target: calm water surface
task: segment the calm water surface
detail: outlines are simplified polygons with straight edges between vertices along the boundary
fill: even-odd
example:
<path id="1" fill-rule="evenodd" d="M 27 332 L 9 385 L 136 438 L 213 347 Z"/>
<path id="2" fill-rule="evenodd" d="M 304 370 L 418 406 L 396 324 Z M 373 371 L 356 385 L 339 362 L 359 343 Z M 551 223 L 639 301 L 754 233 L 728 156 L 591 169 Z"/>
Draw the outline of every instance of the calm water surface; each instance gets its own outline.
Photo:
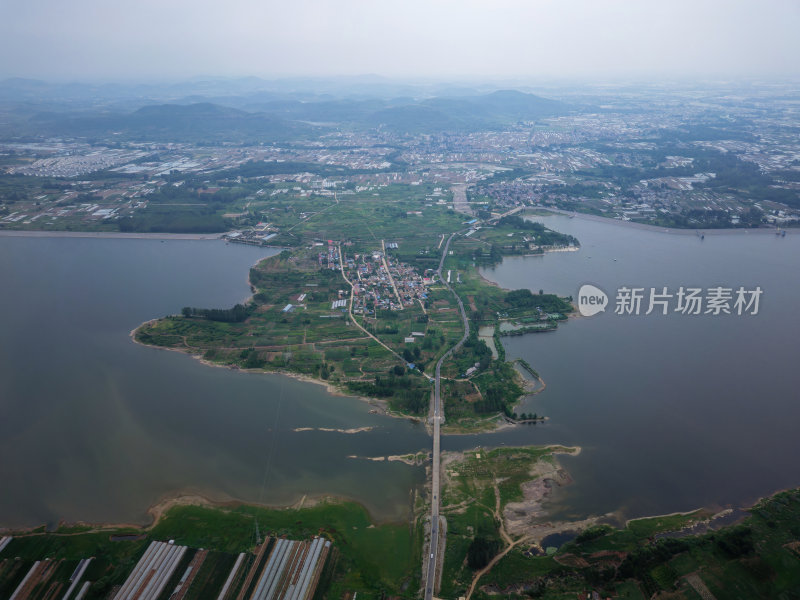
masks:
<path id="1" fill-rule="evenodd" d="M 424 481 L 424 470 L 399 464 L 349 459 L 348 455 L 375 456 L 415 451 L 430 445 L 423 427 L 369 413 L 368 405 L 354 398 L 330 395 L 323 387 L 273 375 L 246 374 L 206 366 L 186 355 L 135 345 L 127 334 L 144 320 L 179 312 L 182 306 L 227 307 L 248 297 L 247 270 L 259 259 L 275 251 L 204 241 L 173 241 L 54 238 L 0 238 L 0 514 L 0 526 L 51 524 L 59 520 L 146 521 L 146 508 L 167 494 L 193 490 L 217 499 L 233 498 L 275 504 L 293 503 L 304 495 L 335 494 L 362 501 L 378 519 L 395 519 L 408 515 L 409 492 Z M 370 432 L 351 435 L 321 432 L 293 432 L 298 427 L 351 428 L 373 426 Z"/>
<path id="2" fill-rule="evenodd" d="M 800 313 L 800 231 L 781 239 L 773 234 L 683 235 L 646 231 L 625 226 L 557 216 L 539 219 L 554 229 L 577 236 L 583 245 L 579 252 L 507 259 L 483 274 L 504 287 L 541 289 L 575 297 L 582 283 L 593 283 L 611 295 L 611 309 L 593 317 L 572 319 L 555 332 L 503 339 L 509 358 L 523 357 L 537 369 L 548 385 L 545 391 L 529 400 L 522 410 L 548 415 L 550 422 L 501 435 L 499 443 L 563 443 L 583 446 L 583 454 L 563 461 L 576 481 L 565 492 L 561 509 L 564 515 L 600 514 L 621 509 L 628 517 L 695 508 L 745 504 L 777 490 L 800 485 L 800 394 Z M 764 289 L 758 316 L 613 315 L 615 290 L 623 287 L 743 287 Z M 471 445 L 480 439 L 448 440 L 450 447 Z"/>
<path id="3" fill-rule="evenodd" d="M 127 334 L 142 321 L 179 311 L 184 305 L 227 307 L 247 297 L 246 270 L 269 251 L 208 241 L 0 238 L 0 526 L 54 523 L 59 520 L 146 521 L 145 508 L 166 495 L 192 490 L 216 498 L 279 504 L 293 503 L 304 495 L 335 494 L 362 501 L 378 519 L 398 519 L 408 515 L 410 492 L 424 482 L 424 469 L 347 458 L 412 452 L 430 446 L 423 427 L 373 414 L 361 400 L 329 394 L 320 386 L 272 375 L 245 374 L 206 366 L 185 355 L 134 345 Z M 504 339 L 508 357 L 524 357 L 544 376 L 548 389 L 526 401 L 523 411 L 549 415 L 548 423 L 489 435 L 445 437 L 442 448 L 549 443 L 581 445 L 582 455 L 562 459 L 576 481 L 558 499 L 558 516 L 584 516 L 621 510 L 628 517 L 708 506 L 741 505 L 781 488 L 800 485 L 799 339 L 800 236 L 744 235 L 672 235 L 565 217 L 546 217 L 547 225 L 581 239 L 581 251 L 507 260 L 484 275 L 511 289 L 524 286 L 575 296 L 581 283 L 594 283 L 613 296 L 619 286 L 763 287 L 759 316 L 616 316 L 613 312 L 571 320 L 555 332 Z M 294 432 L 297 427 L 351 428 L 373 426 L 367 433 Z"/>

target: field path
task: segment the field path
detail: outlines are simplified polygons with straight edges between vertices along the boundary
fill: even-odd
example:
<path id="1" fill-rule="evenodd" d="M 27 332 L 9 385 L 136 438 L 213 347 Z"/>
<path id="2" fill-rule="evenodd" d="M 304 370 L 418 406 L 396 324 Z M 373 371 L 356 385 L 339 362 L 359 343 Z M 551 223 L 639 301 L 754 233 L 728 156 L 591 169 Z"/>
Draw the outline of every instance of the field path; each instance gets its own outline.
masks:
<path id="1" fill-rule="evenodd" d="M 342 276 L 347 284 L 350 286 L 350 298 L 348 304 L 348 313 L 351 320 L 355 325 L 367 335 L 399 359 L 404 365 L 406 362 L 404 358 L 384 343 L 378 338 L 358 323 L 354 317 L 352 312 L 352 308 L 354 296 L 354 287 L 352 282 L 347 277 L 344 271 L 343 265 L 344 263 L 341 246 L 338 246 L 338 250 L 340 259 L 340 268 Z"/>

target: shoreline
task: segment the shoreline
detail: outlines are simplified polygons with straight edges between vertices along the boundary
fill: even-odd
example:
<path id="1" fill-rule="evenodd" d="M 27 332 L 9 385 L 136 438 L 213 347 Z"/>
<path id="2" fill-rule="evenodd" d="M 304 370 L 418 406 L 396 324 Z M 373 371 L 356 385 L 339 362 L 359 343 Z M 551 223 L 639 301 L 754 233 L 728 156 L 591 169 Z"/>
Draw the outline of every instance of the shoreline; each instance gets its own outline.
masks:
<path id="1" fill-rule="evenodd" d="M 646 516 L 631 518 L 625 520 L 623 525 L 626 529 L 630 523 L 643 520 L 665 518 L 679 516 L 689 516 L 695 513 L 704 511 L 713 512 L 705 507 L 701 507 L 693 510 L 683 511 L 677 511 L 663 514 Z M 720 514 L 719 512 L 715 514 Z"/>
<path id="2" fill-rule="evenodd" d="M 373 407 L 377 413 L 396 418 L 401 418 L 416 421 L 421 419 L 410 416 L 395 413 L 389 409 L 387 401 L 381 399 L 347 393 L 338 388 L 330 382 L 314 378 L 307 375 L 285 371 L 267 371 L 259 369 L 246 369 L 217 363 L 207 360 L 200 354 L 196 354 L 186 349 L 157 346 L 143 343 L 138 341 L 135 336 L 137 330 L 143 326 L 158 321 L 162 318 L 155 318 L 144 322 L 130 331 L 129 336 L 133 343 L 146 348 L 175 352 L 188 356 L 206 366 L 225 369 L 236 372 L 249 374 L 283 376 L 307 383 L 323 386 L 327 392 L 334 396 L 349 397 L 360 400 Z"/>
<path id="3" fill-rule="evenodd" d="M 282 376 L 288 377 L 303 382 L 323 386 L 328 393 L 334 396 L 354 398 L 372 407 L 371 413 L 414 422 L 422 424 L 429 430 L 429 426 L 425 418 L 396 412 L 390 409 L 387 400 L 366 396 L 344 391 L 331 382 L 315 378 L 308 375 L 286 371 L 267 371 L 259 369 L 246 369 L 234 366 L 221 364 L 207 360 L 200 354 L 196 354 L 187 349 L 150 345 L 138 341 L 135 336 L 137 330 L 146 325 L 159 321 L 162 317 L 145 321 L 130 331 L 129 336 L 133 343 L 146 348 L 175 352 L 188 356 L 206 366 L 225 369 L 241 373 Z M 456 430 L 442 431 L 442 436 L 460 436 L 464 435 L 500 433 L 509 429 L 523 426 L 523 424 L 507 422 L 502 415 L 498 414 L 479 421 L 492 426 L 489 430 Z M 541 388 L 531 391 L 526 390 L 517 403 L 526 396 L 539 394 L 547 387 L 543 379 L 538 378 Z M 526 379 L 520 374 L 520 376 L 526 384 Z M 349 433 L 348 430 L 341 433 Z"/>
<path id="4" fill-rule="evenodd" d="M 153 345 L 140 342 L 136 339 L 136 332 L 143 327 L 157 322 L 166 317 L 162 316 L 144 321 L 130 331 L 129 336 L 134 343 L 144 347 L 148 347 L 177 352 L 188 355 L 207 366 L 226 368 L 233 371 L 260 374 L 283 375 L 301 381 L 323 386 L 327 393 L 335 396 L 355 398 L 373 407 L 372 412 L 396 418 L 406 419 L 413 422 L 423 424 L 430 433 L 431 429 L 426 418 L 396 412 L 391 409 L 387 400 L 362 395 L 344 390 L 329 381 L 313 377 L 309 375 L 281 370 L 247 369 L 232 365 L 219 364 L 205 359 L 202 354 L 196 354 L 190 347 L 179 348 Z M 478 431 L 482 433 L 498 433 L 508 429 L 523 426 L 519 423 L 510 423 L 499 415 L 478 421 L 488 425 L 490 429 Z M 536 377 L 541 387 L 529 391 L 528 381 L 524 376 L 517 372 L 523 384 L 524 394 L 518 398 L 515 404 L 519 404 L 525 396 L 541 393 L 547 387 L 542 377 Z M 248 271 L 246 281 L 251 293 L 243 302 L 247 303 L 253 299 L 256 291 L 250 277 L 253 268 L 262 262 L 274 257 L 277 253 L 257 259 Z M 464 435 L 477 433 L 473 430 L 452 430 L 442 432 L 443 435 Z M 479 269 L 474 269 L 484 283 L 502 289 L 499 285 L 483 276 Z M 553 251 L 577 251 L 579 247 L 567 249 L 557 249 Z"/>
<path id="5" fill-rule="evenodd" d="M 218 510 L 234 509 L 240 507 L 252 507 L 266 510 L 283 511 L 309 509 L 325 503 L 338 504 L 354 504 L 362 508 L 367 514 L 372 524 L 379 525 L 401 522 L 394 519 L 378 519 L 365 504 L 353 498 L 332 494 L 303 494 L 293 503 L 285 505 L 250 502 L 233 498 L 216 500 L 201 492 L 184 490 L 165 494 L 146 509 L 145 514 L 151 521 L 138 523 L 128 522 L 96 522 L 80 520 L 72 522 L 64 520 L 59 521 L 55 530 L 46 530 L 46 524 L 26 527 L 0 526 L 0 533 L 12 534 L 16 537 L 51 534 L 60 535 L 75 535 L 131 529 L 144 533 L 151 531 L 166 515 L 173 507 L 198 506 Z M 77 528 L 91 528 L 83 531 L 58 534 L 58 528 Z M 45 531 L 35 531 L 43 527 Z"/>
<path id="6" fill-rule="evenodd" d="M 533 210 L 547 211 L 557 216 L 563 216 L 633 228 L 656 233 L 690 236 L 739 235 L 754 234 L 758 235 L 767 234 L 776 235 L 777 228 L 771 227 L 749 228 L 711 228 L 707 229 L 699 228 L 690 229 L 678 228 L 673 228 L 630 221 L 624 221 L 620 219 L 584 213 L 566 211 L 561 209 L 540 207 L 527 207 Z M 545 217 L 549 215 L 536 214 L 531 216 Z M 795 228 L 790 228 L 785 230 L 790 231 Z"/>
<path id="7" fill-rule="evenodd" d="M 144 511 L 151 522 L 96 522 L 81 520 L 71 522 L 64 520 L 59 521 L 55 530 L 46 530 L 46 524 L 24 527 L 0 526 L 0 533 L 18 536 L 55 534 L 60 535 L 75 535 L 129 529 L 145 532 L 151 531 L 172 508 L 186 506 L 199 506 L 219 510 L 231 509 L 245 506 L 278 511 L 298 510 L 311 508 L 327 502 L 337 504 L 349 503 L 360 506 L 368 515 L 371 523 L 375 525 L 398 523 L 397 519 L 381 519 L 375 516 L 367 505 L 351 497 L 325 493 L 310 495 L 304 494 L 290 504 L 273 504 L 250 502 L 234 498 L 220 499 L 212 499 L 209 493 L 185 489 L 164 494 Z M 347 458 L 384 462 L 398 462 L 417 467 L 424 465 L 429 460 L 427 456 L 418 462 L 406 459 L 406 455 L 398 455 L 375 457 L 353 456 Z M 567 446 L 552 444 L 543 447 L 554 455 L 561 454 L 578 456 L 583 449 L 578 446 Z M 91 529 L 84 531 L 58 534 L 57 528 L 87 527 Z M 452 454 L 463 455 L 463 451 L 457 451 Z M 423 450 L 412 456 L 424 454 Z M 43 527 L 45 531 L 35 531 Z M 490 448 L 483 445 L 477 448 Z"/>
<path id="8" fill-rule="evenodd" d="M 616 529 L 625 530 L 631 522 L 700 513 L 697 522 L 712 522 L 734 511 L 747 513 L 761 502 L 797 488 L 781 488 L 763 496 L 745 506 L 730 505 L 726 507 L 703 506 L 693 509 L 623 519 L 619 510 L 601 515 L 590 515 L 563 521 L 548 511 L 546 504 L 552 501 L 554 493 L 572 483 L 572 479 L 556 456 L 579 456 L 584 448 L 580 446 L 566 446 L 559 444 L 549 444 L 544 446 L 532 446 L 548 450 L 554 461 L 550 466 L 542 465 L 534 471 L 534 478 L 523 484 L 524 498 L 520 501 L 510 503 L 505 509 L 525 508 L 536 516 L 535 522 L 525 524 L 523 536 L 537 546 L 548 535 L 578 530 L 601 523 L 607 523 Z M 145 535 L 154 529 L 170 510 L 177 507 L 196 506 L 223 511 L 246 507 L 275 511 L 284 511 L 310 509 L 325 503 L 357 505 L 365 511 L 372 525 L 380 525 L 412 522 L 417 516 L 412 512 L 408 520 L 378 519 L 365 504 L 351 497 L 324 493 L 310 495 L 304 494 L 291 504 L 271 504 L 251 502 L 233 498 L 213 499 L 207 493 L 190 490 L 181 490 L 163 495 L 146 509 L 145 514 L 150 522 L 125 522 L 59 521 L 55 530 L 48 530 L 45 524 L 30 526 L 0 526 L 0 534 L 21 537 L 51 535 L 69 536 L 131 530 Z M 384 462 L 399 462 L 418 467 L 428 462 L 427 457 L 418 462 L 406 459 L 406 455 L 371 457 L 353 455 L 347 458 Z M 449 463 L 464 457 L 465 450 L 447 451 Z M 546 479 L 554 481 L 554 485 L 539 489 L 536 483 Z M 479 445 L 473 451 L 512 447 Z M 79 531 L 57 532 L 62 528 L 86 528 Z M 740 516 L 737 521 L 722 526 L 733 526 L 746 516 Z M 513 518 L 508 527 L 515 530 Z"/>
<path id="9" fill-rule="evenodd" d="M 22 237 L 45 238 L 77 238 L 110 239 L 135 239 L 168 240 L 221 240 L 224 233 L 188 234 L 170 233 L 104 232 L 81 231 L 39 230 L 8 230 L 0 229 L 0 237 Z"/>
<path id="10" fill-rule="evenodd" d="M 685 516 L 700 511 L 707 511 L 710 515 L 711 520 L 719 517 L 728 511 L 735 510 L 748 512 L 762 502 L 770 499 L 780 494 L 800 489 L 800 487 L 783 487 L 775 490 L 764 495 L 758 496 L 753 500 L 738 505 L 734 504 L 714 504 L 710 506 L 703 506 L 687 510 L 655 515 L 647 515 L 626 519 L 622 524 L 627 527 L 628 523 L 642 520 L 675 516 Z"/>

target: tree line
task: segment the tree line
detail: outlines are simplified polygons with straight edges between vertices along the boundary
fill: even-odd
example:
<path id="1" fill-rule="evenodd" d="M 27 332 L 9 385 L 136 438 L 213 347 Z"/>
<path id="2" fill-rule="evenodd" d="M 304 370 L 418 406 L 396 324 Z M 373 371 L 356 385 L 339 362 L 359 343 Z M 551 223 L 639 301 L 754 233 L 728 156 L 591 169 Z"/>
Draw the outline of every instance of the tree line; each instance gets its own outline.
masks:
<path id="1" fill-rule="evenodd" d="M 186 318 L 201 318 L 212 321 L 223 322 L 244 322 L 250 314 L 250 308 L 241 304 L 236 304 L 233 308 L 227 309 L 207 309 L 191 307 L 184 307 L 181 312 L 182 316 Z"/>

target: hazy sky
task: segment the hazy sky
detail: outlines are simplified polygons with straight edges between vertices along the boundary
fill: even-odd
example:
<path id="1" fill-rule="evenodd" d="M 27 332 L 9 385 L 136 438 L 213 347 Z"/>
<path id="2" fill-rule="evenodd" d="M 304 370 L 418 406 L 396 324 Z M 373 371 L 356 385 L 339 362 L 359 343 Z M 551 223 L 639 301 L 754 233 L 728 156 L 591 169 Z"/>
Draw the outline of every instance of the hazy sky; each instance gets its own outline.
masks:
<path id="1" fill-rule="evenodd" d="M 554 78 L 767 77 L 799 77 L 800 67 L 800 0 L 365 0 L 0 0 L 0 77 L 16 76 L 54 79 L 115 79 L 184 78 L 199 75 L 253 75 L 257 76 L 375 74 L 398 77 L 475 78 Z"/>

